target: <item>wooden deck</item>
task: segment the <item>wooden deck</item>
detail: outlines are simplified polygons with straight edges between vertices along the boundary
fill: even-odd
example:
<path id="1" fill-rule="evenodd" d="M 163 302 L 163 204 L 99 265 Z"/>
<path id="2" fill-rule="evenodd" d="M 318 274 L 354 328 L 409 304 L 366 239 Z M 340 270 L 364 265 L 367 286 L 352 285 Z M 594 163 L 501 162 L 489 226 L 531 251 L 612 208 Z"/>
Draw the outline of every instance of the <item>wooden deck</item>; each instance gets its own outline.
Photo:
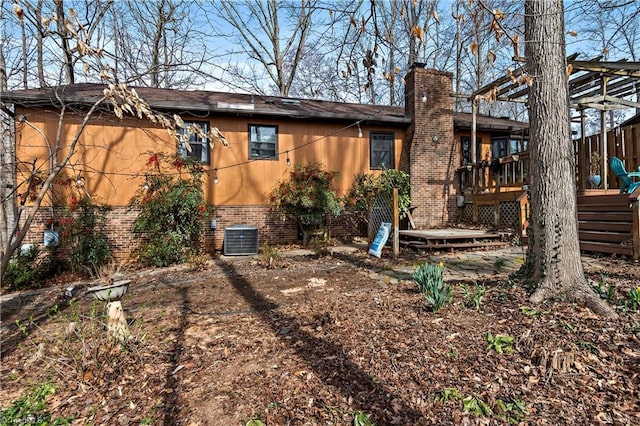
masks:
<path id="1" fill-rule="evenodd" d="M 448 249 L 475 248 L 495 246 L 504 246 L 509 244 L 506 233 L 489 232 L 485 230 L 469 229 L 449 228 L 447 229 L 413 230 L 400 230 L 399 233 L 401 246 L 424 250 L 429 249 L 437 250 Z"/>

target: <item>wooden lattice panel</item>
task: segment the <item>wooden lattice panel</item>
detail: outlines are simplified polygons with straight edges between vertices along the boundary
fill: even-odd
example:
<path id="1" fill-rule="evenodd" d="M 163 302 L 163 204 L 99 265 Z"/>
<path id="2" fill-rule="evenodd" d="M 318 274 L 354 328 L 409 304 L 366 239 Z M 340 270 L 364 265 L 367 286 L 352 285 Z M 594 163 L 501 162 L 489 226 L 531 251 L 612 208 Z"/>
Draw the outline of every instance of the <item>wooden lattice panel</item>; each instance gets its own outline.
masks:
<path id="1" fill-rule="evenodd" d="M 499 208 L 499 228 L 517 228 L 519 223 L 519 203 L 514 201 L 512 202 L 501 202 Z"/>
<path id="2" fill-rule="evenodd" d="M 492 225 L 494 224 L 494 207 L 491 205 L 478 205 L 478 222 L 483 224 Z"/>

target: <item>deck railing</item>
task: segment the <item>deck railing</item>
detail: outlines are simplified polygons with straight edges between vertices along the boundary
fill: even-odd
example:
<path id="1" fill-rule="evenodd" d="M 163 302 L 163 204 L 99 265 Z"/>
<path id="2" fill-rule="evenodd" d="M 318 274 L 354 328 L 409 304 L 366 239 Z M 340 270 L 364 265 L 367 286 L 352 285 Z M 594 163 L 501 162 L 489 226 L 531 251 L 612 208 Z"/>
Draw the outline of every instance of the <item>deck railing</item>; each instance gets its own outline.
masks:
<path id="1" fill-rule="evenodd" d="M 530 167 L 529 160 L 529 152 L 524 152 L 506 157 L 498 158 L 491 162 L 483 162 L 466 165 L 458 169 L 459 182 L 462 194 L 466 195 L 475 194 L 521 190 L 524 185 L 527 185 Z"/>

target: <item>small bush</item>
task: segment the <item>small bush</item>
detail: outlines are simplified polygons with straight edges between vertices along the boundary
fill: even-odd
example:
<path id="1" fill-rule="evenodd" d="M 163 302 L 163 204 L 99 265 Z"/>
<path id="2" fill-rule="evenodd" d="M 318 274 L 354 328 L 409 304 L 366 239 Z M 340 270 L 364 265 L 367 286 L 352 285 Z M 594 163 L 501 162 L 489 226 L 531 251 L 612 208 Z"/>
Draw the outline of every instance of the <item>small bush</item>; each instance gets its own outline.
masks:
<path id="1" fill-rule="evenodd" d="M 272 268 L 276 266 L 281 262 L 282 258 L 280 253 L 277 248 L 267 245 L 262 245 L 258 256 L 258 260 L 260 264 L 268 268 Z"/>
<path id="2" fill-rule="evenodd" d="M 55 388 L 52 384 L 44 383 L 33 389 L 26 395 L 14 401 L 10 407 L 0 410 L 0 425 L 67 425 L 72 424 L 73 418 L 64 418 L 52 419 L 48 409 L 47 397 L 55 392 Z"/>
<path id="3" fill-rule="evenodd" d="M 398 189 L 398 206 L 400 214 L 400 218 L 404 218 L 409 210 L 411 202 L 410 195 L 411 189 L 410 180 L 410 176 L 406 173 L 402 171 L 394 169 L 385 169 L 380 178 L 383 193 L 392 193 L 394 188 Z"/>
<path id="4" fill-rule="evenodd" d="M 450 301 L 452 292 L 450 286 L 443 281 L 444 265 L 442 262 L 438 265 L 426 262 L 417 267 L 413 274 L 413 278 L 425 298 L 432 308 L 433 312 L 436 312 Z"/>
<path id="5" fill-rule="evenodd" d="M 33 246 L 27 250 L 19 250 L 17 254 L 10 262 L 8 266 L 2 281 L 5 288 L 12 290 L 27 288 L 33 286 L 33 284 L 37 282 L 38 272 L 36 265 L 36 259 L 40 251 L 36 246 Z"/>
<path id="6" fill-rule="evenodd" d="M 410 178 L 407 173 L 393 169 L 386 169 L 378 176 L 373 174 L 361 173 L 354 176 L 354 180 L 349 190 L 343 200 L 345 207 L 354 213 L 350 219 L 353 224 L 355 229 L 358 229 L 362 235 L 366 234 L 366 229 L 369 222 L 370 211 L 374 204 L 377 196 L 381 194 L 392 194 L 394 187 L 398 189 L 399 201 L 398 199 L 400 217 L 404 218 L 409 210 L 411 202 L 410 195 Z"/>
<path id="7" fill-rule="evenodd" d="M 332 188 L 334 179 L 338 172 L 332 172 L 326 171 L 321 163 L 311 162 L 304 164 L 295 164 L 293 169 L 288 178 L 278 183 L 271 193 L 269 199 L 272 209 L 297 218 L 312 217 L 323 217 L 328 214 L 338 215 L 342 212 L 342 207 L 334 189 Z"/>
<path id="8" fill-rule="evenodd" d="M 65 271 L 68 267 L 67 263 L 56 255 L 55 248 L 44 253 L 35 245 L 26 251 L 19 250 L 9 264 L 2 280 L 2 287 L 8 290 L 18 290 L 30 288 L 39 288 L 46 279 L 53 277 Z"/>
<path id="9" fill-rule="evenodd" d="M 185 259 L 185 250 L 183 247 L 183 238 L 178 232 L 168 232 L 167 233 L 152 236 L 143 246 L 140 253 L 140 261 L 145 265 L 157 267 L 164 267 L 183 262 Z"/>
<path id="10" fill-rule="evenodd" d="M 139 188 L 129 204 L 129 208 L 139 213 L 134 223 L 133 231 L 140 234 L 143 239 L 140 254 L 140 260 L 143 264 L 151 266 L 166 266 L 186 261 L 192 254 L 199 253 L 200 237 L 202 233 L 201 221 L 211 213 L 211 208 L 205 203 L 202 178 L 204 170 L 200 163 L 188 158 L 152 153 L 147 161 L 148 171 L 145 175 L 145 181 Z"/>

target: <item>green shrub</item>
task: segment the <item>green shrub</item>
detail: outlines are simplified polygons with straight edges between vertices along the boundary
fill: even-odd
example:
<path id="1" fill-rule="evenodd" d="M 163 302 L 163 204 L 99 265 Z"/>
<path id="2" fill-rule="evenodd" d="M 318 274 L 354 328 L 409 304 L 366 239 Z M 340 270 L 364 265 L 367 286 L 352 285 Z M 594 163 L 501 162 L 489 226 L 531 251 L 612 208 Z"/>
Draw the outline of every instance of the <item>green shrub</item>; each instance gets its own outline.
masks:
<path id="1" fill-rule="evenodd" d="M 44 281 L 61 273 L 68 269 L 68 264 L 66 260 L 57 255 L 56 248 L 48 248 L 44 253 L 35 245 L 26 251 L 18 250 L 9 264 L 2 280 L 2 287 L 8 290 L 18 290 L 30 288 L 37 288 L 41 287 Z"/>
<path id="2" fill-rule="evenodd" d="M 140 260 L 143 264 L 156 267 L 163 267 L 183 262 L 185 259 L 185 250 L 183 246 L 183 239 L 181 235 L 176 232 L 169 232 L 165 234 L 158 234 L 151 237 L 143 246 L 140 253 Z"/>
<path id="3" fill-rule="evenodd" d="M 48 410 L 47 397 L 55 392 L 55 388 L 52 384 L 44 383 L 33 389 L 26 395 L 14 401 L 10 407 L 0 410 L 0 425 L 52 425 L 52 426 L 72 424 L 73 418 L 62 418 L 52 419 L 51 415 Z"/>
<path id="4" fill-rule="evenodd" d="M 33 287 L 38 281 L 39 274 L 36 262 L 40 250 L 35 245 L 27 250 L 19 250 L 9 264 L 2 281 L 4 287 L 10 290 L 15 290 Z"/>
<path id="5" fill-rule="evenodd" d="M 402 171 L 394 169 L 385 169 L 380 178 L 382 193 L 392 193 L 394 188 L 398 188 L 398 205 L 400 216 L 400 218 L 404 218 L 409 210 L 411 202 L 410 195 L 411 188 L 410 181 L 410 176 L 406 173 Z"/>
<path id="6" fill-rule="evenodd" d="M 385 169 L 378 178 L 373 174 L 361 173 L 356 175 L 350 188 L 343 200 L 345 207 L 353 211 L 355 218 L 354 225 L 360 228 L 369 223 L 369 213 L 375 201 L 377 195 L 382 194 L 391 194 L 394 188 L 398 188 L 400 218 L 406 217 L 411 202 L 410 195 L 410 178 L 408 174 L 394 169 Z"/>
<path id="7" fill-rule="evenodd" d="M 296 218 L 304 225 L 310 225 L 315 221 L 323 218 L 328 214 L 339 215 L 342 210 L 340 201 L 332 187 L 337 172 L 325 171 L 321 163 L 310 162 L 305 164 L 295 164 L 287 179 L 280 181 L 271 192 L 269 199 L 272 211 L 281 212 Z"/>
<path id="8" fill-rule="evenodd" d="M 210 214 L 211 208 L 205 204 L 202 179 L 203 167 L 192 159 L 153 153 L 147 163 L 149 169 L 142 184 L 129 204 L 129 208 L 139 212 L 133 226 L 134 232 L 142 234 L 144 240 L 141 247 L 140 260 L 144 265 L 163 266 L 184 262 L 191 254 L 199 252 L 199 246 L 202 229 L 201 220 Z"/>
<path id="9" fill-rule="evenodd" d="M 381 190 L 380 181 L 373 174 L 359 173 L 354 178 L 354 180 L 349 190 L 343 199 L 344 206 L 353 214 L 346 216 L 353 228 L 358 230 L 358 234 L 362 235 L 366 235 L 367 226 L 369 222 L 369 213 L 373 205 L 376 196 Z"/>
<path id="10" fill-rule="evenodd" d="M 444 265 L 441 261 L 438 265 L 426 262 L 417 267 L 413 274 L 413 279 L 417 284 L 420 291 L 432 308 L 433 312 L 436 312 L 450 301 L 452 292 L 450 286 L 443 281 Z"/>

